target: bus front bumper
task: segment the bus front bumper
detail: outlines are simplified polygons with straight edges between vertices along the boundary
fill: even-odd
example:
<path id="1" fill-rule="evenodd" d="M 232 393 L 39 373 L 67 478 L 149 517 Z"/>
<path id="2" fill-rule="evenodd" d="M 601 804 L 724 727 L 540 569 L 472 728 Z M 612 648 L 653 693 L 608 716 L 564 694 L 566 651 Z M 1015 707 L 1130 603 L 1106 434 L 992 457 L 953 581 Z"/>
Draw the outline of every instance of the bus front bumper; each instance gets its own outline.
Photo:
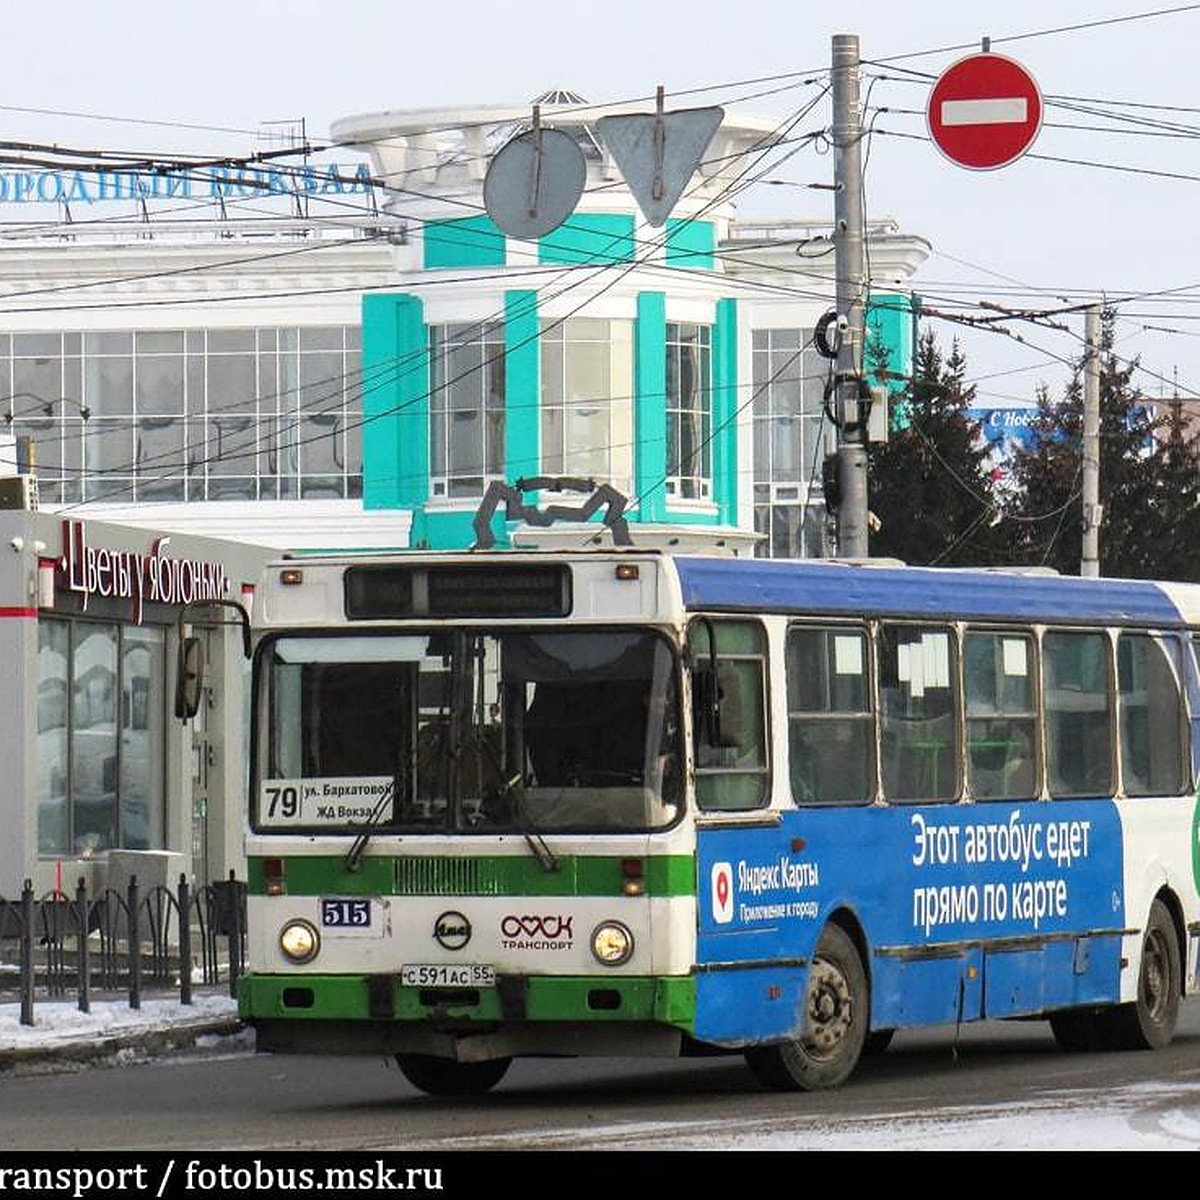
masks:
<path id="1" fill-rule="evenodd" d="M 671 1025 L 689 1032 L 695 1012 L 695 983 L 691 977 L 597 977 L 499 976 L 495 987 L 430 989 L 403 986 L 395 975 L 298 975 L 250 974 L 239 979 L 239 1014 L 244 1020 L 345 1021 L 492 1023 L 499 1021 L 616 1023 L 647 1022 Z"/>
<path id="2" fill-rule="evenodd" d="M 501 976 L 492 989 L 421 989 L 403 986 L 393 975 L 348 976 L 254 974 L 239 979 L 239 1015 L 255 1028 L 257 1049 L 285 1053 L 424 1053 L 465 1061 L 524 1055 L 679 1055 L 682 1040 L 691 1030 L 695 1007 L 695 982 L 689 977 L 543 977 Z"/>

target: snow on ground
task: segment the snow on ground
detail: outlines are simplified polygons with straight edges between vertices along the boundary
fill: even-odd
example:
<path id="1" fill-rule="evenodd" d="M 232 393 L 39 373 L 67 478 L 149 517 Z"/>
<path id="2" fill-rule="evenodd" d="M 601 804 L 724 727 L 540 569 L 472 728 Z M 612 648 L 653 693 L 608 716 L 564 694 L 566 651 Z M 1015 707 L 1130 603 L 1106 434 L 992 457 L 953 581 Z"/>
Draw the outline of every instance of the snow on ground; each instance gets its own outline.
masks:
<path id="1" fill-rule="evenodd" d="M 1012 1105 L 972 1106 L 941 1111 L 936 1117 L 915 1113 L 841 1126 L 815 1124 L 789 1134 L 751 1129 L 735 1131 L 725 1144 L 731 1150 L 803 1148 L 814 1150 L 980 1150 L 985 1149 L 1042 1150 L 1195 1150 L 1200 1147 L 1200 1085 L 1182 1092 L 1178 1085 L 1142 1084 L 1111 1090 L 1099 1104 L 1095 1092 L 1050 1094 L 1040 1100 Z"/>
<path id="2" fill-rule="evenodd" d="M 236 1002 L 228 996 L 204 993 L 195 995 L 192 1005 L 183 1005 L 177 999 L 143 998 L 140 1009 L 132 1009 L 126 1000 L 92 1001 L 88 1013 L 80 1012 L 75 1001 L 36 999 L 33 1007 L 34 1025 L 21 1025 L 19 1003 L 0 1004 L 0 1056 L 9 1051 L 93 1042 L 98 1037 L 140 1032 L 151 1033 L 236 1017 Z"/>
<path id="3" fill-rule="evenodd" d="M 1091 1150 L 1195 1150 L 1200 1147 L 1200 1084 L 1184 1089 L 1177 1085 L 1140 1084 L 1112 1090 L 1099 1105 L 1094 1091 L 1053 1093 L 1034 1101 L 943 1110 L 935 1116 L 916 1112 L 840 1121 L 792 1112 L 773 1118 L 760 1115 L 743 1119 L 731 1115 L 693 1120 L 566 1124 L 537 1133 L 524 1128 L 507 1134 L 493 1130 L 473 1136 L 460 1131 L 416 1148 L 443 1150 L 528 1150 L 595 1149 L 637 1151 L 731 1150 L 735 1151 L 1008 1150 L 1044 1151 Z"/>

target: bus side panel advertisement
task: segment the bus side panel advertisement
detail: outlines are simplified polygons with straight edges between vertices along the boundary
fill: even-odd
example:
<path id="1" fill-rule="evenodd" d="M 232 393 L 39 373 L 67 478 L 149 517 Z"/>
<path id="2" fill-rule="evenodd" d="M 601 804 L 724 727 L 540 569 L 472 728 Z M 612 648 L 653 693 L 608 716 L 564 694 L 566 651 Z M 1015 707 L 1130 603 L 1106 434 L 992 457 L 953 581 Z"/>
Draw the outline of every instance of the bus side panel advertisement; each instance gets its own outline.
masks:
<path id="1" fill-rule="evenodd" d="M 963 806 L 924 806 L 803 811 L 784 815 L 781 825 L 768 829 L 704 830 L 698 838 L 698 1036 L 719 1041 L 730 1037 L 729 1020 L 763 1038 L 777 1033 L 787 1011 L 795 1012 L 806 965 L 829 914 L 841 910 L 862 931 L 871 981 L 873 1024 L 880 1026 L 1005 1016 L 1039 1011 L 1050 1003 L 1083 1003 L 1118 996 L 1122 931 L 1125 925 L 1121 819 L 1113 802 L 1089 800 Z"/>

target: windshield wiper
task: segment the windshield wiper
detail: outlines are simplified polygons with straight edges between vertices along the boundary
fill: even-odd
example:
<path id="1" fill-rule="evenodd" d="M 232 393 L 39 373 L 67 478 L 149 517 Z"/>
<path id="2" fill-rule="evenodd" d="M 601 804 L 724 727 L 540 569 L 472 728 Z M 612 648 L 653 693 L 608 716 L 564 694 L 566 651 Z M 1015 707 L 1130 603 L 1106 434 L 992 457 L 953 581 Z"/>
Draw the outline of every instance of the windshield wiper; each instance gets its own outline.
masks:
<path id="1" fill-rule="evenodd" d="M 366 819 L 363 830 L 355 839 L 344 860 L 344 868 L 353 873 L 359 869 L 361 859 L 373 831 L 380 823 L 383 816 L 395 796 L 397 791 L 395 778 L 383 788 L 378 800 Z"/>
<path id="2" fill-rule="evenodd" d="M 549 874 L 560 870 L 559 861 L 542 836 L 524 827 L 528 824 L 528 815 L 524 800 L 523 776 L 520 771 L 508 778 L 504 778 L 504 768 L 499 755 L 495 748 L 486 738 L 478 737 L 478 743 L 490 768 L 499 782 L 493 793 L 492 799 L 499 810 L 511 796 L 513 803 L 511 813 L 521 824 L 521 834 L 543 870 Z"/>
<path id="3" fill-rule="evenodd" d="M 549 874 L 560 870 L 560 863 L 542 835 L 529 827 L 531 823 L 525 801 L 524 788 L 521 782 L 521 775 L 516 775 L 504 785 L 506 794 L 510 794 L 514 801 L 514 814 L 521 826 L 520 831 L 527 845 L 543 870 Z"/>
<path id="4" fill-rule="evenodd" d="M 522 835 L 534 856 L 544 871 L 552 874 L 560 869 L 559 861 L 541 834 L 522 829 Z"/>

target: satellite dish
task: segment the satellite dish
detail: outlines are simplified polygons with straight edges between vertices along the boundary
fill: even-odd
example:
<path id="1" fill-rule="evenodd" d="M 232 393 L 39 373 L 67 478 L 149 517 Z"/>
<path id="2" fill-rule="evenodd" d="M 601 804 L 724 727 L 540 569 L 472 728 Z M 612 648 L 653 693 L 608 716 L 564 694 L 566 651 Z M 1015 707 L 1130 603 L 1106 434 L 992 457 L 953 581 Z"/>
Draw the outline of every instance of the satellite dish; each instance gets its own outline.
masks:
<path id="1" fill-rule="evenodd" d="M 535 107 L 533 129 L 514 137 L 493 158 L 486 173 L 483 191 L 485 207 L 490 217 L 505 234 L 519 239 L 536 239 L 560 226 L 574 210 L 586 185 L 586 163 L 581 149 L 573 137 L 559 130 L 542 128 Z"/>

